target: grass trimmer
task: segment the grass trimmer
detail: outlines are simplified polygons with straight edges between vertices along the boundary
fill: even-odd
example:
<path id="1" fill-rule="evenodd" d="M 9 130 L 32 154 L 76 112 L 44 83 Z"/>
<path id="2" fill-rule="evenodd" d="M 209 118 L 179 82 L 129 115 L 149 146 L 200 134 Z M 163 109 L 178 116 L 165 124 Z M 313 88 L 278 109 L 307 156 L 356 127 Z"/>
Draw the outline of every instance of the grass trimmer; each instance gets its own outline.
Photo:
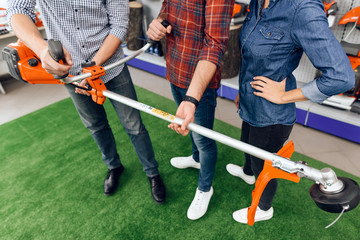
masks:
<path id="1" fill-rule="evenodd" d="M 255 188 L 252 194 L 252 203 L 248 210 L 248 224 L 253 226 L 256 209 L 263 191 L 270 180 L 274 178 L 282 178 L 295 182 L 299 182 L 302 176 L 315 182 L 310 189 L 310 196 L 319 208 L 325 211 L 335 213 L 342 213 L 330 226 L 345 212 L 356 208 L 360 200 L 360 189 L 358 184 L 354 180 L 344 177 L 337 177 L 334 171 L 330 168 L 325 168 L 320 170 L 313 168 L 302 162 L 295 162 L 289 159 L 294 151 L 294 145 L 291 141 L 283 147 L 278 153 L 271 153 L 251 145 L 245 143 L 220 133 L 190 122 L 187 129 L 259 158 L 265 160 L 264 168 L 256 181 Z M 35 54 L 20 41 L 17 42 L 9 45 L 2 51 L 3 57 L 8 65 L 11 75 L 16 79 L 33 84 L 71 84 L 86 79 L 90 86 L 86 90 L 90 92 L 94 101 L 99 104 L 103 104 L 107 97 L 144 112 L 169 122 L 181 125 L 184 120 L 175 116 L 140 102 L 138 102 L 107 90 L 100 78 L 106 71 L 122 64 L 144 52 L 153 44 L 149 41 L 144 47 L 137 51 L 132 55 L 112 64 L 103 67 L 99 66 L 91 66 L 83 68 L 83 74 L 75 76 L 69 76 L 58 79 L 48 73 L 41 67 L 40 60 Z M 49 50 L 54 59 L 61 61 L 62 47 L 60 42 L 49 40 Z"/>

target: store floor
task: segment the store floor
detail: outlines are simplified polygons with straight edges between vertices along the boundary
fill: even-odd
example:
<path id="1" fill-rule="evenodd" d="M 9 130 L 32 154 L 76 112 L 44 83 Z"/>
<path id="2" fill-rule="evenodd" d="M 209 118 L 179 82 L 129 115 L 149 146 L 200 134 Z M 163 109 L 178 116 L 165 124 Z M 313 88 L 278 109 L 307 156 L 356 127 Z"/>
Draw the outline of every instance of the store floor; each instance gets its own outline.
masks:
<path id="1" fill-rule="evenodd" d="M 303 154 L 360 177 L 360 145 L 304 126 L 295 123 L 290 139 L 295 143 L 295 151 Z M 58 101 L 68 97 L 68 94 L 63 86 L 59 85 L 31 85 L 12 79 L 8 76 L 3 76 L 0 80 L 6 94 L 0 94 L 0 125 Z M 163 78 L 143 71 L 135 68 L 129 67 L 135 85 L 139 86 L 153 92 L 168 98 L 172 99 L 169 83 Z M 241 121 L 236 112 L 236 108 L 232 101 L 226 99 L 218 98 L 218 103 L 216 111 L 216 118 L 237 127 L 241 128 Z"/>

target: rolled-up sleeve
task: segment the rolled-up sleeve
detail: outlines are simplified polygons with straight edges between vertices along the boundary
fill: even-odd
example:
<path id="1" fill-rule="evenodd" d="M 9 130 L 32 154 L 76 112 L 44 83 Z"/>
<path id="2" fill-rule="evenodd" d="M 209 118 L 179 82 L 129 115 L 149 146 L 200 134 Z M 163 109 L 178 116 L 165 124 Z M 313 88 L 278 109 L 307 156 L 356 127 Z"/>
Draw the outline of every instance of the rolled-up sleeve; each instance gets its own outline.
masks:
<path id="1" fill-rule="evenodd" d="M 8 23 L 9 22 L 10 24 L 11 17 L 16 14 L 23 14 L 27 16 L 32 19 L 33 22 L 35 22 L 35 13 L 34 11 L 36 3 L 36 0 L 9 0 L 7 1 L 8 5 L 7 12 L 6 11 Z"/>
<path id="2" fill-rule="evenodd" d="M 205 31 L 204 46 L 199 56 L 198 60 L 206 60 L 211 62 L 220 67 L 220 62 L 224 53 L 225 52 L 229 37 L 229 31 L 231 18 L 234 4 L 234 0 L 210 0 L 206 1 L 205 18 L 206 23 L 205 26 Z"/>
<path id="3" fill-rule="evenodd" d="M 316 68 L 322 71 L 322 76 L 304 85 L 301 89 L 304 96 L 314 102 L 320 103 L 327 99 L 328 97 L 342 93 L 353 87 L 355 82 L 355 76 L 349 60 L 344 50 L 329 28 L 327 19 L 320 1 L 306 1 L 306 3 L 302 4 L 297 11 L 294 19 L 292 35 L 295 41 L 304 51 L 314 66 Z"/>
<path id="4" fill-rule="evenodd" d="M 109 2 L 108 0 L 106 6 L 107 10 L 109 19 L 110 29 L 111 27 L 110 33 L 121 40 L 121 42 L 124 42 L 127 34 L 127 31 L 129 23 L 129 2 L 127 1 L 110 0 Z"/>

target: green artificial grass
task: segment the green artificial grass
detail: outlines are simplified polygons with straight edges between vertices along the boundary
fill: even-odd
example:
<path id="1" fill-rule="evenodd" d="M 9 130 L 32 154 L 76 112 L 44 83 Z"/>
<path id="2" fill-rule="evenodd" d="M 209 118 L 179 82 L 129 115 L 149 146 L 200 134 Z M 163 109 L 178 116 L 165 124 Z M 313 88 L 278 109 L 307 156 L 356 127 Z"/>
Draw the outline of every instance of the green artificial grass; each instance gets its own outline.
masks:
<path id="1" fill-rule="evenodd" d="M 253 187 L 227 173 L 225 167 L 227 163 L 244 164 L 243 153 L 239 151 L 218 143 L 218 159 L 213 187 L 214 191 L 206 216 L 196 221 L 187 220 L 186 213 L 195 193 L 198 177 L 198 169 L 174 169 L 169 162 L 170 158 L 177 156 L 186 156 L 191 154 L 190 138 L 179 135 L 167 128 L 168 123 L 142 112 L 143 120 L 150 134 L 159 168 L 167 189 L 167 204 L 159 205 L 154 203 L 151 197 L 149 184 L 131 144 L 108 100 L 105 104 L 111 126 L 116 138 L 119 154 L 126 169 L 120 179 L 120 186 L 115 195 L 109 197 L 103 195 L 103 183 L 107 170 L 101 159 L 100 153 L 87 130 L 83 126 L 70 99 L 66 99 L 52 105 L 0 126 L 0 239 L 167 239 L 359 239 L 360 208 L 348 212 L 332 227 L 324 229 L 339 215 L 325 212 L 318 208 L 309 196 L 309 190 L 313 182 L 304 178 L 298 184 L 279 179 L 279 187 L 273 203 L 274 217 L 270 221 L 260 222 L 250 226 L 235 222 L 232 218 L 232 213 L 241 208 L 250 206 Z M 169 113 L 175 113 L 176 107 L 174 102 L 140 88 L 136 88 L 140 101 Z M 213 129 L 239 140 L 241 130 L 217 120 Z M 327 165 L 295 152 L 291 160 L 298 161 L 306 161 L 310 166 L 320 169 Z M 349 177 L 360 183 L 358 178 L 333 167 L 338 176 Z"/>

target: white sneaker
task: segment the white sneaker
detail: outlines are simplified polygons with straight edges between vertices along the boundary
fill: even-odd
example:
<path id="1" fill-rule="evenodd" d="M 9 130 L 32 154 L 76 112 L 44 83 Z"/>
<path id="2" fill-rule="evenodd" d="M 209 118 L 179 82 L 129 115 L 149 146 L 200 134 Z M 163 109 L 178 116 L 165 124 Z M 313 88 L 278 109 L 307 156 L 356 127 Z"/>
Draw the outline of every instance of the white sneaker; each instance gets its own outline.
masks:
<path id="1" fill-rule="evenodd" d="M 171 165 L 176 168 L 182 169 L 191 167 L 193 168 L 200 169 L 200 163 L 195 161 L 192 156 L 184 157 L 175 157 L 170 160 Z"/>
<path id="2" fill-rule="evenodd" d="M 273 207 L 272 207 L 266 211 L 262 210 L 258 207 L 257 208 L 255 215 L 255 222 L 267 220 L 271 219 L 273 216 Z M 247 224 L 247 218 L 248 208 L 243 208 L 243 209 L 236 211 L 233 213 L 233 217 L 235 221 L 242 223 Z"/>
<path id="3" fill-rule="evenodd" d="M 209 192 L 205 192 L 201 191 L 197 188 L 195 196 L 187 212 L 187 217 L 192 220 L 195 220 L 201 218 L 206 212 L 211 198 L 213 194 L 213 189 L 212 186 Z"/>
<path id="4" fill-rule="evenodd" d="M 247 184 L 251 185 L 255 183 L 255 177 L 253 176 L 248 175 L 244 173 L 243 168 L 237 165 L 231 164 L 227 164 L 226 167 L 227 171 L 232 175 L 238 177 L 239 177 L 244 180 Z"/>

